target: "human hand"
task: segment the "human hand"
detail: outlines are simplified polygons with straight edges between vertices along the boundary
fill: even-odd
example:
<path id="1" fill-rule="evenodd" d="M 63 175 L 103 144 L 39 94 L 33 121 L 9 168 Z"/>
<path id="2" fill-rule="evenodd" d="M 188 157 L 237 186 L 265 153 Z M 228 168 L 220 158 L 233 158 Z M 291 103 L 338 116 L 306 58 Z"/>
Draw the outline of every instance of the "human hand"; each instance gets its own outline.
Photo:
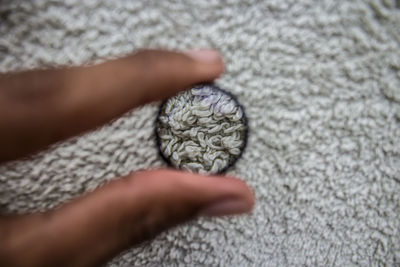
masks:
<path id="1" fill-rule="evenodd" d="M 103 263 L 123 250 L 153 237 L 163 230 L 199 216 L 214 216 L 235 214 L 251 211 L 254 201 L 251 190 L 241 181 L 232 177 L 210 177 L 166 169 L 164 170 L 142 171 L 116 179 L 92 192 L 49 212 L 14 216 L 0 216 L 0 266 L 96 266 Z M 53 143 L 78 134 L 102 124 L 133 108 L 149 102 L 166 98 L 197 83 L 210 81 L 218 77 L 225 69 L 221 58 L 216 51 L 200 51 L 181 53 L 153 50 L 145 50 L 130 56 L 92 66 L 52 70 L 42 70 L 0 75 L 0 162 L 5 162 L 39 150 Z"/>

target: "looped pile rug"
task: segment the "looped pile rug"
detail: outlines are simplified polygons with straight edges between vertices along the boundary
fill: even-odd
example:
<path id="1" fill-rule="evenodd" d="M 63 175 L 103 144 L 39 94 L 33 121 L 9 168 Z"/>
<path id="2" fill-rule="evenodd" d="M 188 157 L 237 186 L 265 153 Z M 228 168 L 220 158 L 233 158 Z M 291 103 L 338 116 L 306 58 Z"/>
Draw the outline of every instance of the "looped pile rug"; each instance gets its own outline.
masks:
<path id="1" fill-rule="evenodd" d="M 227 68 L 226 74 L 217 81 L 220 86 L 235 94 L 246 109 L 250 128 L 247 150 L 231 171 L 253 186 L 257 199 L 255 210 L 251 215 L 227 219 L 199 220 L 162 234 L 154 242 L 129 250 L 111 262 L 109 266 L 360 266 L 400 266 L 400 4 L 398 0 L 275 0 L 243 1 L 239 0 L 139 1 L 48 0 L 20 1 L 2 0 L 0 4 L 0 71 L 16 70 L 37 67 L 81 64 L 124 55 L 140 47 L 178 49 L 217 47 L 223 54 Z M 3 165 L 0 169 L 0 206 L 7 211 L 45 210 L 98 186 L 113 177 L 139 169 L 164 165 L 155 148 L 153 125 L 158 106 L 150 105 L 129 113 L 120 119 L 96 131 L 63 143 L 25 160 Z"/>

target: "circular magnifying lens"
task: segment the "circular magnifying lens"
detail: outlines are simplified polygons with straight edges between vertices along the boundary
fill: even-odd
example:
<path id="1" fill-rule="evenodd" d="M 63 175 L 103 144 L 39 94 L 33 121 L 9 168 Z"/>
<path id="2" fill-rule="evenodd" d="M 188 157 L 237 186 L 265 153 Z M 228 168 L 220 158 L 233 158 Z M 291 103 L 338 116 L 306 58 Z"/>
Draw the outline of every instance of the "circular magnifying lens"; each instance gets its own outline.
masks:
<path id="1" fill-rule="evenodd" d="M 212 84 L 203 84 L 181 93 L 169 99 L 161 104 L 155 127 L 157 142 L 161 156 L 169 165 L 175 168 L 206 174 L 214 174 L 223 173 L 235 163 L 240 157 L 247 143 L 248 125 L 244 110 L 233 95 L 223 90 Z"/>

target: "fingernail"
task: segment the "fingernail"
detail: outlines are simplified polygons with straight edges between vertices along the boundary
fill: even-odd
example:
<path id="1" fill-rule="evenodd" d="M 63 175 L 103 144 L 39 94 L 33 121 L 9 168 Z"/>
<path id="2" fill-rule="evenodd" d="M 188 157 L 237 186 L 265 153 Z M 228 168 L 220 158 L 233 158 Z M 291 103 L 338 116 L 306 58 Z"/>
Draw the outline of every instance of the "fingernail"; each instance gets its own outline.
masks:
<path id="1" fill-rule="evenodd" d="M 192 51 L 188 51 L 184 53 L 197 61 L 199 61 L 205 63 L 214 63 L 221 60 L 221 56 L 219 52 L 214 50 L 190 50 Z"/>
<path id="2" fill-rule="evenodd" d="M 203 209 L 200 213 L 201 216 L 210 216 L 208 217 L 216 216 L 220 216 L 238 214 L 248 212 L 251 210 L 252 206 L 247 201 L 234 199 L 230 199 L 226 200 L 223 200 L 212 204 Z"/>

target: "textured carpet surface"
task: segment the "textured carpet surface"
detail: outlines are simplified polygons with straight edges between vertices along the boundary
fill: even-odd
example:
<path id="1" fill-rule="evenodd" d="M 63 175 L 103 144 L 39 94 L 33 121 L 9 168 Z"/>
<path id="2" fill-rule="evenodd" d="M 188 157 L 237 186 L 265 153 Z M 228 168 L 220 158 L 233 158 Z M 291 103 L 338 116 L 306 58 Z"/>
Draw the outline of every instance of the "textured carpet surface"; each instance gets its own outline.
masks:
<path id="1" fill-rule="evenodd" d="M 203 174 L 210 174 L 223 173 L 232 166 L 240 157 L 244 150 L 246 145 L 248 129 L 247 122 L 243 109 L 240 105 L 233 97 L 216 87 L 208 85 L 201 85 L 197 87 L 181 93 L 174 97 L 172 97 L 160 107 L 161 111 L 157 118 L 156 129 L 157 145 L 159 145 L 163 157 L 173 166 L 180 169 L 197 172 Z"/>
<path id="2" fill-rule="evenodd" d="M 227 219 L 201 220 L 179 227 L 160 236 L 153 242 L 127 251 L 111 262 L 109 266 L 177 266 L 284 266 L 309 265 L 330 266 L 373 265 L 400 266 L 400 2 L 395 0 L 315 1 L 308 0 L 212 1 L 199 0 L 185 1 L 26 1 L 4 1 L 0 2 L 0 71 L 59 65 L 73 65 L 122 55 L 141 47 L 178 49 L 214 47 L 224 53 L 228 72 L 216 83 L 237 95 L 240 102 L 246 107 L 251 129 L 247 150 L 232 172 L 247 181 L 255 190 L 257 205 L 252 215 Z M 70 140 L 24 160 L 3 165 L 0 169 L 0 204 L 3 209 L 20 212 L 47 209 L 94 188 L 115 176 L 143 168 L 163 166 L 154 146 L 153 123 L 157 106 L 150 105 L 130 113 L 108 125 L 84 136 Z"/>

